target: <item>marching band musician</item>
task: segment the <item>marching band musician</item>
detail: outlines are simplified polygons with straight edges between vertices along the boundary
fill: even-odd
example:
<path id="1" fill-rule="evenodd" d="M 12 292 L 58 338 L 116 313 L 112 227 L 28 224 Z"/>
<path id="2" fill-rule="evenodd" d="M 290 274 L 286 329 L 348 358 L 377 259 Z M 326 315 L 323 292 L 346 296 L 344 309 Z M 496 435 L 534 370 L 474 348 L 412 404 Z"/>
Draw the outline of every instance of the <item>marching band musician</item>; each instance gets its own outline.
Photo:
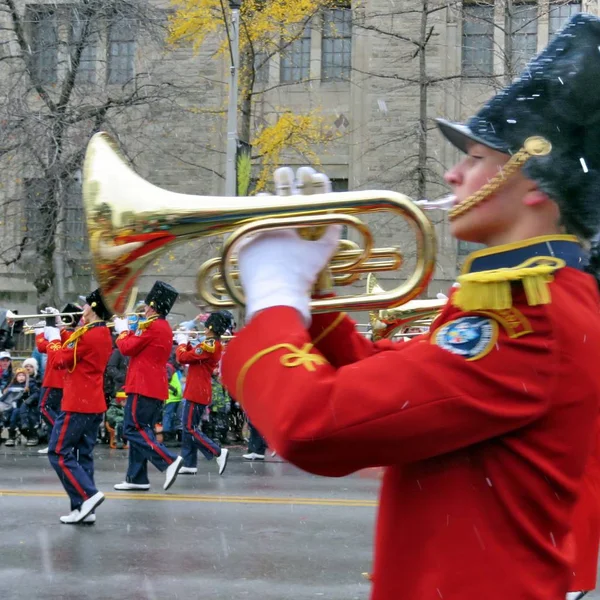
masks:
<path id="1" fill-rule="evenodd" d="M 489 246 L 468 256 L 448 302 L 428 334 L 400 344 L 367 341 L 343 313 L 310 316 L 310 291 L 338 245 L 339 227 L 332 227 L 318 241 L 306 241 L 293 231 L 270 232 L 253 237 L 239 250 L 238 263 L 249 323 L 229 344 L 221 365 L 224 382 L 277 452 L 306 471 L 327 476 L 342 476 L 367 467 L 385 466 L 376 538 L 372 599 L 476 600 L 565 600 L 572 572 L 567 540 L 599 413 L 600 381 L 596 365 L 600 349 L 598 274 L 600 249 L 588 242 L 600 228 L 600 101 L 595 89 L 600 75 L 600 19 L 581 13 L 529 64 L 523 76 L 492 99 L 466 124 L 438 121 L 442 134 L 466 156 L 444 176 L 457 197 L 449 218 L 454 237 Z M 300 183 L 323 183 L 323 176 L 303 174 Z M 328 295 L 324 284 L 319 295 Z"/>
<path id="2" fill-rule="evenodd" d="M 211 314 L 205 322 L 206 338 L 194 348 L 188 343 L 187 335 L 182 333 L 176 334 L 177 349 L 176 354 L 177 361 L 183 365 L 188 365 L 188 370 L 184 398 L 182 420 L 182 450 L 183 466 L 180 471 L 181 474 L 197 474 L 197 451 L 201 452 L 208 461 L 215 457 L 220 476 L 226 468 L 229 450 L 224 449 L 202 432 L 201 427 L 202 415 L 211 402 L 212 394 L 212 375 L 219 363 L 222 351 L 221 337 L 231 326 L 231 318 L 226 314 L 216 312 Z"/>
<path id="3" fill-rule="evenodd" d="M 83 312 L 84 325 L 73 332 L 65 342 L 61 344 L 61 334 L 57 327 L 45 327 L 45 336 L 49 343 L 47 351 L 54 368 L 64 371 L 64 393 L 60 412 L 55 421 L 50 440 L 48 454 L 50 462 L 69 496 L 71 503 L 71 514 L 59 517 L 63 524 L 94 523 L 96 519 L 94 511 L 104 500 L 104 494 L 97 489 L 94 480 L 93 451 L 106 406 L 103 390 L 103 379 L 105 368 L 112 351 L 112 339 L 105 322 L 113 316 L 105 305 L 99 291 L 95 290 L 87 297 Z"/>
<path id="4" fill-rule="evenodd" d="M 117 345 L 122 354 L 130 358 L 125 385 L 125 390 L 128 396 L 125 411 L 123 434 L 129 445 L 129 463 L 125 481 L 114 486 L 117 491 L 150 490 L 147 469 L 148 459 L 158 469 L 166 474 L 163 490 L 167 490 L 174 482 L 183 463 L 182 457 L 175 456 L 157 440 L 153 429 L 161 414 L 163 403 L 168 397 L 167 364 L 173 344 L 173 333 L 166 319 L 178 296 L 178 292 L 172 286 L 157 280 L 146 297 L 145 321 L 138 324 L 136 332 L 128 331 L 127 319 L 115 319 L 115 330 L 118 334 Z"/>
<path id="5" fill-rule="evenodd" d="M 37 327 L 35 331 L 36 337 L 36 348 L 42 354 L 47 354 L 47 364 L 44 374 L 40 398 L 40 413 L 48 428 L 48 438 L 50 438 L 52 429 L 61 408 L 65 371 L 53 365 L 48 349 L 50 342 L 44 335 L 45 327 Z M 48 306 L 43 312 L 47 313 L 46 326 L 53 328 L 60 327 L 61 344 L 65 342 L 74 331 L 76 322 L 75 315 L 82 313 L 82 308 L 74 303 L 68 303 L 62 312 L 74 315 L 69 322 L 68 318 L 63 322 L 59 316 L 53 316 L 59 313 L 58 309 Z M 38 450 L 38 454 L 48 454 L 48 447 Z"/>

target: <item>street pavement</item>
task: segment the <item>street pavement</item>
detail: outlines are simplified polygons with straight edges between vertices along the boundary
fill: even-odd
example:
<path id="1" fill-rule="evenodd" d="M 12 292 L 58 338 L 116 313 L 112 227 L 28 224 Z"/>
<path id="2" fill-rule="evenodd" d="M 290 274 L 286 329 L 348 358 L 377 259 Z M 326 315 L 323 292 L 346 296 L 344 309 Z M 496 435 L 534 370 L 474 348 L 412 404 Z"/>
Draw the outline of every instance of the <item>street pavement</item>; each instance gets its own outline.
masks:
<path id="1" fill-rule="evenodd" d="M 47 600 L 175 600 L 179 599 L 242 600 L 368 600 L 371 585 L 361 574 L 371 569 L 373 529 L 380 471 L 370 469 L 342 479 L 317 478 L 273 457 L 264 462 L 243 462 L 241 449 L 234 449 L 224 476 L 218 476 L 216 464 L 199 458 L 199 474 L 179 477 L 169 492 L 162 491 L 163 476 L 150 466 L 151 492 L 117 493 L 112 486 L 124 478 L 127 452 L 99 446 L 96 451 L 96 484 L 108 496 L 97 512 L 97 523 L 92 526 L 61 525 L 57 517 L 69 512 L 68 500 L 46 456 L 38 455 L 36 449 L 0 447 L 0 600 L 42 599 Z M 600 591 L 587 596 L 586 600 L 600 600 Z"/>
<path id="2" fill-rule="evenodd" d="M 277 600 L 288 599 L 367 600 L 371 586 L 361 574 L 371 569 L 372 538 L 379 477 L 378 471 L 367 471 L 338 480 L 311 476 L 276 458 L 250 463 L 241 459 L 242 449 L 234 450 L 224 475 L 218 476 L 216 463 L 199 458 L 199 472 L 196 476 L 181 475 L 168 493 L 162 490 L 164 476 L 150 466 L 151 492 L 119 493 L 111 487 L 124 479 L 127 452 L 96 447 L 96 485 L 108 496 L 97 512 L 97 523 L 92 526 L 61 525 L 57 517 L 69 512 L 68 500 L 46 456 L 37 455 L 35 449 L 1 447 L 0 452 L 0 596 L 3 600 L 41 598 L 45 600 L 130 599 L 134 600 L 211 599 Z"/>

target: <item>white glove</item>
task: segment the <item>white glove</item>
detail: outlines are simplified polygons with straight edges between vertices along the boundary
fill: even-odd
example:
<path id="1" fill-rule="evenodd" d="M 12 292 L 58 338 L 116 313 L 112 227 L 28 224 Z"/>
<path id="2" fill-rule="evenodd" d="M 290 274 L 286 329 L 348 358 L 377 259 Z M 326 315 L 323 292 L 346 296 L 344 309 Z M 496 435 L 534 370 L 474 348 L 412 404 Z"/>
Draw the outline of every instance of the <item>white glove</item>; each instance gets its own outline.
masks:
<path id="1" fill-rule="evenodd" d="M 243 242 L 238 252 L 238 263 L 240 278 L 246 299 L 246 316 L 248 320 L 257 312 L 270 307 L 279 306 L 290 306 L 300 311 L 307 327 L 310 323 L 310 294 L 319 274 L 327 265 L 331 257 L 337 249 L 340 237 L 341 226 L 329 226 L 327 231 L 319 240 L 311 241 L 303 240 L 294 229 L 259 234 Z M 275 171 L 275 183 L 278 194 L 287 195 L 298 193 L 298 188 L 304 193 L 320 193 L 330 190 L 330 183 L 327 177 L 309 168 L 298 169 L 297 184 L 293 181 L 293 172 L 288 167 Z"/>
<path id="2" fill-rule="evenodd" d="M 51 327 L 48 326 L 44 327 L 44 335 L 46 340 L 50 342 L 55 341 L 60 341 L 61 339 L 60 332 L 58 328 L 56 327 Z"/>
<path id="3" fill-rule="evenodd" d="M 437 299 L 444 300 L 448 300 L 448 296 L 442 293 L 437 293 L 436 296 Z"/>
<path id="4" fill-rule="evenodd" d="M 188 341 L 188 337 L 186 334 L 182 333 L 177 333 L 175 337 L 175 340 L 178 346 L 181 345 L 187 345 Z"/>
<path id="5" fill-rule="evenodd" d="M 116 317 L 115 319 L 114 317 L 114 329 L 117 334 L 120 334 L 126 331 L 128 331 L 128 322 L 127 318 L 120 318 Z"/>

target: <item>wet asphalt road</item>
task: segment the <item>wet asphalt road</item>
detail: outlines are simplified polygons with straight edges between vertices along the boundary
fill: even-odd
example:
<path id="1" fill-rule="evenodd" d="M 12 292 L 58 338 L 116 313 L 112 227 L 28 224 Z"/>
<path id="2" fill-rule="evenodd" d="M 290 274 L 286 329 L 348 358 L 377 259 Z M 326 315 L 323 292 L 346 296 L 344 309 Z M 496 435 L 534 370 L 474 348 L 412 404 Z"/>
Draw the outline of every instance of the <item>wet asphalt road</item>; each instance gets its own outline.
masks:
<path id="1" fill-rule="evenodd" d="M 126 465 L 126 452 L 99 447 L 96 452 L 96 483 L 108 498 L 97 512 L 97 523 L 93 526 L 71 526 L 59 524 L 58 516 L 68 513 L 68 500 L 46 458 L 33 450 L 0 446 L 0 600 L 42 599 L 53 600 L 172 600 L 176 599 L 245 600 L 368 600 L 370 584 L 360 575 L 371 567 L 372 539 L 379 475 L 375 469 L 337 480 L 311 476 L 276 458 L 263 463 L 242 461 L 242 449 L 234 450 L 224 476 L 218 477 L 215 463 L 199 459 L 199 473 L 195 476 L 180 476 L 168 493 L 162 490 L 163 476 L 151 467 L 152 490 L 143 494 L 114 492 L 113 484 L 122 481 Z M 585 599 L 600 600 L 600 592 L 594 592 Z"/>
<path id="2" fill-rule="evenodd" d="M 186 598 L 265 600 L 297 599 L 367 600 L 370 586 L 360 573 L 370 570 L 375 505 L 379 481 L 377 472 L 369 471 L 342 479 L 329 479 L 312 476 L 274 458 L 264 463 L 249 463 L 241 460 L 241 450 L 234 451 L 223 477 L 218 476 L 215 463 L 200 459 L 198 476 L 180 476 L 168 493 L 162 490 L 163 476 L 151 467 L 151 493 L 119 493 L 112 489 L 113 484 L 122 481 L 126 465 L 126 452 L 100 447 L 96 453 L 96 484 L 108 497 L 98 511 L 95 526 L 72 526 L 59 524 L 58 517 L 69 512 L 68 500 L 46 457 L 37 455 L 34 450 L 1 446 L 0 451 L 0 597 L 4 600 L 21 599 L 102 600 L 106 599 L 165 600 Z"/>

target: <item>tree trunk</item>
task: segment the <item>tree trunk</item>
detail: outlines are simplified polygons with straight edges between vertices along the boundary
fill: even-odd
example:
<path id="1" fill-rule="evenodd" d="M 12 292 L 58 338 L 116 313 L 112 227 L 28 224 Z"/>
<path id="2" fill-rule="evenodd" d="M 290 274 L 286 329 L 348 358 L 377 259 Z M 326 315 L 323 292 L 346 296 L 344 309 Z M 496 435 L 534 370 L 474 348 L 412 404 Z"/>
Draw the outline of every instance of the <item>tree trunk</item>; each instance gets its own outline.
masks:
<path id="1" fill-rule="evenodd" d="M 426 198 L 427 146 L 427 106 L 428 84 L 426 55 L 428 12 L 428 0 L 422 0 L 421 24 L 420 29 L 419 74 L 419 111 L 418 134 L 418 155 L 417 178 L 417 196 L 420 200 Z"/>
<path id="2" fill-rule="evenodd" d="M 505 85 L 509 85 L 512 81 L 514 68 L 513 61 L 513 52 L 512 48 L 513 44 L 512 32 L 513 24 L 513 20 L 512 16 L 513 12 L 513 4 L 512 0 L 506 0 L 504 7 L 504 21 L 505 25 L 504 32 L 504 81 Z"/>
<path id="3" fill-rule="evenodd" d="M 245 50 L 240 52 L 239 79 L 239 88 L 240 92 L 239 107 L 241 115 L 241 121 L 239 124 L 239 139 L 249 144 L 251 135 L 252 105 L 252 93 L 254 85 L 254 65 L 253 56 L 248 43 Z"/>

